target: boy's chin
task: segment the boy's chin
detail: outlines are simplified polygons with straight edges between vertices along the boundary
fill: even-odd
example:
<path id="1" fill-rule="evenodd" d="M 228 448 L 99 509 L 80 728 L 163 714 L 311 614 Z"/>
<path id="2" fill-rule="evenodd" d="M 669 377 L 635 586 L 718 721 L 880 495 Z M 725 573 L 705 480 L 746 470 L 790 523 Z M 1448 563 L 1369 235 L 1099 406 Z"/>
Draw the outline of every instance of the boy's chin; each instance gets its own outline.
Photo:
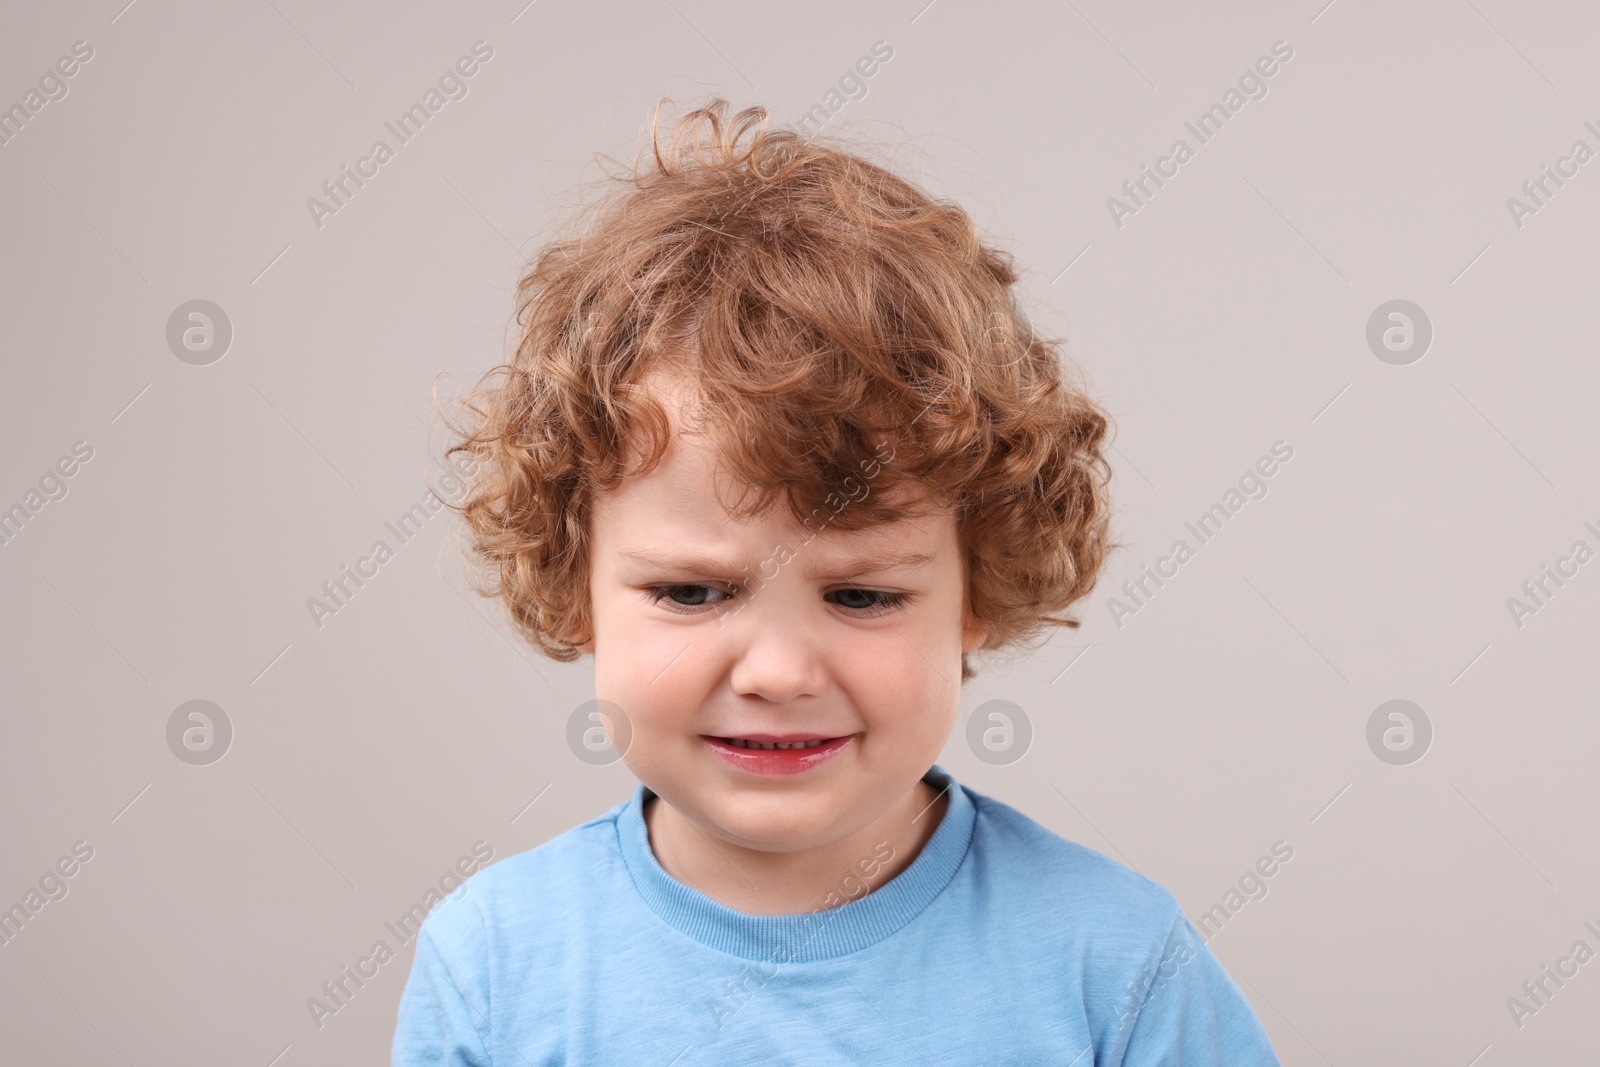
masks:
<path id="1" fill-rule="evenodd" d="M 815 795 L 804 798 L 772 796 L 710 795 L 703 794 L 699 806 L 714 823 L 718 834 L 731 843 L 748 848 L 779 852 L 788 852 L 826 846 L 829 829 L 836 829 L 843 802 L 831 796 Z"/>

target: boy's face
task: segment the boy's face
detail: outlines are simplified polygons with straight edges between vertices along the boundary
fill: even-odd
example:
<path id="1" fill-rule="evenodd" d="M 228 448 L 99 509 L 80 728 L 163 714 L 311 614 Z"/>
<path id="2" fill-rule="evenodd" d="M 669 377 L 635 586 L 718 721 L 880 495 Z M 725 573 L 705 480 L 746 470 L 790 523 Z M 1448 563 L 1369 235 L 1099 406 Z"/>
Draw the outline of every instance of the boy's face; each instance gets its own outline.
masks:
<path id="1" fill-rule="evenodd" d="M 755 523 L 733 521 L 715 497 L 714 475 L 729 500 L 739 496 L 704 437 L 679 432 L 681 407 L 674 394 L 656 389 L 674 419 L 673 441 L 655 469 L 595 498 L 591 511 L 592 640 L 577 646 L 595 657 L 596 697 L 620 705 L 633 730 L 624 760 L 637 777 L 707 834 L 736 845 L 766 851 L 797 852 L 825 846 L 869 826 L 904 799 L 942 750 L 959 706 L 960 653 L 977 648 L 985 636 L 980 625 L 963 626 L 964 565 L 952 512 L 846 533 L 824 526 L 814 537 L 780 504 Z M 837 738 L 805 755 L 739 749 L 722 740 L 755 735 Z"/>

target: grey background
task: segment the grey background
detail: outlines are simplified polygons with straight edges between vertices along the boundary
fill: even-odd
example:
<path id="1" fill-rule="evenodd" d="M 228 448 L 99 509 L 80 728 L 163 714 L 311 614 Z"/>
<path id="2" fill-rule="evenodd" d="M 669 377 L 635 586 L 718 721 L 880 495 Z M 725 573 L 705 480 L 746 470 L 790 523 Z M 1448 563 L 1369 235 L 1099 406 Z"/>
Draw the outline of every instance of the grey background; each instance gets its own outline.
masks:
<path id="1" fill-rule="evenodd" d="M 604 150 L 627 160 L 657 95 L 766 103 L 777 123 L 793 122 L 881 39 L 894 56 L 828 126 L 889 144 L 904 172 L 967 206 L 988 234 L 1016 254 L 1039 329 L 1064 336 L 1116 421 L 1117 554 L 1074 631 L 1007 663 L 980 661 L 961 707 L 1007 698 L 1030 716 L 1032 749 L 1004 767 L 978 760 L 958 728 L 940 760 L 962 781 L 1168 885 L 1196 921 L 1280 838 L 1295 854 L 1209 943 L 1254 1003 L 1286 1065 L 1576 1063 L 1600 1034 L 1600 962 L 1591 962 L 1519 1029 L 1505 1002 L 1600 922 L 1594 648 L 1600 562 L 1590 562 L 1519 629 L 1505 602 L 1600 521 L 1595 348 L 1599 159 L 1517 228 L 1505 202 L 1600 120 L 1594 9 L 1572 2 L 1118 4 L 826 3 L 762 7 L 698 1 L 320 5 L 280 0 L 227 4 L 111 3 L 7 6 L 0 41 L 0 103 L 8 107 L 81 38 L 96 54 L 0 154 L 5 387 L 0 392 L 0 507 L 10 508 L 79 439 L 95 454 L 0 552 L 4 747 L 0 747 L 0 906 L 10 907 L 79 839 L 95 854 L 0 954 L 0 1039 L 9 1062 L 311 1064 L 386 1062 L 409 946 L 319 1029 L 305 1004 L 480 839 L 503 859 L 605 811 L 634 787 L 625 765 L 586 766 L 565 745 L 567 715 L 593 694 L 589 661 L 555 665 L 514 642 L 496 607 L 466 593 L 444 511 L 318 630 L 305 603 L 424 495 L 442 437 L 431 407 L 505 356 L 515 276 Z M 1295 456 L 1138 614 L 1114 624 L 1107 602 L 1280 439 Z M 1114 226 L 1105 200 L 1161 154 L 1278 39 L 1295 57 L 1136 215 Z M 495 56 L 320 230 L 305 205 L 480 38 Z M 1432 319 L 1432 348 L 1408 367 L 1380 362 L 1364 341 L 1368 315 L 1391 299 L 1415 301 Z M 166 347 L 168 315 L 193 298 L 220 304 L 235 330 L 224 359 L 194 367 Z M 221 705 L 235 733 L 224 759 L 196 767 L 167 748 L 168 716 L 195 698 Z M 1389 699 L 1414 700 L 1434 727 L 1424 759 L 1395 767 L 1367 747 L 1367 718 Z"/>

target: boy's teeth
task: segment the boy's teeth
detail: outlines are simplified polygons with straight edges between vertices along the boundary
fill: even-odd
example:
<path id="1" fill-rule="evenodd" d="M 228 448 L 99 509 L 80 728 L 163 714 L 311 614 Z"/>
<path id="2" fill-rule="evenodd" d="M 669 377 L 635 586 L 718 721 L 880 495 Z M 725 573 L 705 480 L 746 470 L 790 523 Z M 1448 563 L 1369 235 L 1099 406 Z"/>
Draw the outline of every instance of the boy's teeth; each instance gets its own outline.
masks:
<path id="1" fill-rule="evenodd" d="M 735 739 L 726 739 L 728 743 L 735 747 L 761 749 L 780 749 L 813 748 L 821 745 L 825 741 L 819 740 L 792 743 L 765 743 Z"/>

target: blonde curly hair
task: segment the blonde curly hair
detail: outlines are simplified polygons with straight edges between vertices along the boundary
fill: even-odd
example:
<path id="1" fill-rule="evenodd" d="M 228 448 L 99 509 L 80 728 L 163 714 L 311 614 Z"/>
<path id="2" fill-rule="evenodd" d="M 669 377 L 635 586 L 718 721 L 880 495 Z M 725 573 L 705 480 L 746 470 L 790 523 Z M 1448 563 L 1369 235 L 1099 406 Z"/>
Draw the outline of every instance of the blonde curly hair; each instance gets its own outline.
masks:
<path id="1" fill-rule="evenodd" d="M 751 106 L 728 119 L 724 99 L 689 111 L 665 138 L 659 104 L 650 122 L 650 147 L 573 231 L 543 246 L 518 283 L 516 321 L 522 331 L 512 360 L 487 372 L 463 401 L 471 416 L 444 455 L 464 454 L 475 477 L 458 509 L 470 534 L 477 592 L 501 599 L 519 633 L 555 661 L 572 661 L 592 634 L 587 516 L 594 496 L 654 467 L 670 442 L 667 411 L 641 384 L 653 369 L 686 371 L 709 417 L 703 426 L 729 470 L 753 490 L 732 513 L 757 517 L 782 498 L 800 523 L 821 511 L 836 530 L 855 530 L 903 516 L 896 499 L 926 498 L 954 508 L 966 560 L 966 609 L 986 628 L 985 651 L 1023 644 L 1050 626 L 1079 626 L 1062 612 L 1093 589 L 1108 549 L 1108 415 L 1063 376 L 1061 343 L 1037 336 L 1012 293 L 1018 277 L 1009 255 L 984 244 L 967 213 L 843 148 L 768 125 L 766 109 Z M 888 442 L 894 456 L 872 479 L 877 490 L 841 509 L 828 506 Z M 976 676 L 963 653 L 962 681 Z"/>

